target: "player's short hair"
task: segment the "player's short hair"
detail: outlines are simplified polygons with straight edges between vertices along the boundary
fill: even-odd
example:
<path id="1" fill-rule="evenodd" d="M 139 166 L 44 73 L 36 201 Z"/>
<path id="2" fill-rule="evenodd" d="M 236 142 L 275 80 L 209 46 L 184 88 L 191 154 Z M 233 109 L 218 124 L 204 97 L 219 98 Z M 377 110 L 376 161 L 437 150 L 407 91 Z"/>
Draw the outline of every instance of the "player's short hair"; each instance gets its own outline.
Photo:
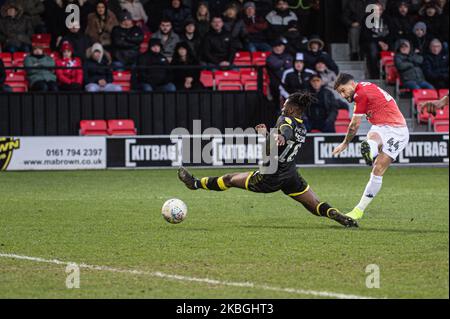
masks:
<path id="1" fill-rule="evenodd" d="M 354 80 L 354 78 L 351 74 L 345 73 L 340 73 L 336 80 L 334 85 L 334 89 L 337 90 L 339 86 L 344 85 L 353 80 Z"/>
<path id="2" fill-rule="evenodd" d="M 287 103 L 292 106 L 296 107 L 302 111 L 302 112 L 310 107 L 311 104 L 316 102 L 317 101 L 316 97 L 309 92 L 305 91 L 300 91 L 289 95 L 287 99 Z"/>

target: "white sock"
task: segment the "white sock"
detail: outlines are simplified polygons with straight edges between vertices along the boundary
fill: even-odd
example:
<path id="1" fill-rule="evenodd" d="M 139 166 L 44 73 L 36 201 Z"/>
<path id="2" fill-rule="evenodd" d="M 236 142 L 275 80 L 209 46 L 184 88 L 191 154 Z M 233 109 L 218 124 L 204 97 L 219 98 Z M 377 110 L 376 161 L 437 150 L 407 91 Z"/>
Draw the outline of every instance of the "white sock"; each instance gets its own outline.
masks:
<path id="1" fill-rule="evenodd" d="M 382 176 L 376 176 L 371 173 L 371 176 L 369 181 L 364 191 L 364 193 L 359 203 L 356 207 L 364 211 L 380 190 L 382 185 Z"/>
<path id="2" fill-rule="evenodd" d="M 367 141 L 370 147 L 372 156 L 374 159 L 378 154 L 378 143 L 373 140 L 369 139 Z"/>

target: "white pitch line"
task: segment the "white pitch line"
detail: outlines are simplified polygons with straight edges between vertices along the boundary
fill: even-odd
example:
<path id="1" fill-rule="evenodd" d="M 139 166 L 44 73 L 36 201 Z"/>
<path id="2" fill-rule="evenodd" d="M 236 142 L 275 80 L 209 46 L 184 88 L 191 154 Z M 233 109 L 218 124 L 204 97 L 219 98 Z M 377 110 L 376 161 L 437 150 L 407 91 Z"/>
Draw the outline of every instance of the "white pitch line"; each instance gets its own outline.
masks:
<path id="1" fill-rule="evenodd" d="M 81 268 L 92 270 L 113 272 L 114 273 L 125 273 L 139 275 L 144 275 L 161 278 L 180 281 L 184 281 L 204 283 L 212 285 L 218 285 L 236 287 L 242 287 L 294 294 L 341 299 L 375 299 L 371 297 L 323 291 L 308 290 L 291 288 L 284 288 L 260 284 L 256 284 L 249 282 L 235 282 L 223 281 L 205 278 L 201 278 L 179 275 L 168 274 L 160 272 L 151 272 L 139 270 L 127 269 L 122 269 L 105 266 L 92 265 L 81 263 L 63 261 L 56 259 L 47 259 L 36 257 L 27 256 L 12 254 L 0 253 L 0 257 L 45 263 L 61 265 L 72 265 L 74 264 Z"/>

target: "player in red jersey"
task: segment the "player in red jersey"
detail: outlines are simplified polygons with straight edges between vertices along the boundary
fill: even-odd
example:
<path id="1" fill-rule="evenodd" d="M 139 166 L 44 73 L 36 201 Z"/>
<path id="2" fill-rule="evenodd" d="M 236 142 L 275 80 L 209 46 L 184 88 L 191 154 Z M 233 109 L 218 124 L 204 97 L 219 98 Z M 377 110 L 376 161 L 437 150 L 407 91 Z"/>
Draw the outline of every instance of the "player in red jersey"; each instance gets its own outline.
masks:
<path id="1" fill-rule="evenodd" d="M 347 216 L 356 219 L 361 219 L 366 208 L 377 194 L 381 188 L 383 175 L 391 164 L 408 143 L 409 139 L 409 133 L 406 122 L 393 97 L 373 83 L 367 82 L 363 82 L 357 83 L 351 75 L 343 73 L 337 79 L 334 87 L 337 92 L 350 103 L 355 102 L 354 113 L 345 138 L 343 142 L 333 150 L 333 154 L 337 155 L 345 150 L 357 133 L 363 116 L 366 116 L 372 126 L 367 135 L 367 139 L 361 142 L 361 153 L 367 164 L 373 166 L 370 179 L 359 203 Z"/>

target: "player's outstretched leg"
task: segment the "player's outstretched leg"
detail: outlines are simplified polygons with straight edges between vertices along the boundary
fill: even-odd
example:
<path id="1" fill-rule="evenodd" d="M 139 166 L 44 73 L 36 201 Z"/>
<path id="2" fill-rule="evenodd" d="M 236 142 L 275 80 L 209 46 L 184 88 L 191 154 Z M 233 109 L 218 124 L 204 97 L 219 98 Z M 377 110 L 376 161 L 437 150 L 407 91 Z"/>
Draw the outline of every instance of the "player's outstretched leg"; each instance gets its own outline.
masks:
<path id="1" fill-rule="evenodd" d="M 357 222 L 350 217 L 347 216 L 340 213 L 338 209 L 331 207 L 328 203 L 324 202 L 320 202 L 316 194 L 309 188 L 303 193 L 295 196 L 289 196 L 299 202 L 309 211 L 316 216 L 325 217 L 329 218 L 337 222 L 346 227 L 358 227 Z"/>
<path id="2" fill-rule="evenodd" d="M 214 177 L 203 177 L 199 179 L 190 174 L 188 170 L 181 166 L 178 171 L 178 176 L 181 181 L 185 184 L 188 189 L 195 190 L 200 189 L 218 191 L 224 191 L 231 187 L 235 187 L 245 189 L 252 172 L 240 173 L 235 173 L 227 174 L 222 176 Z"/>
<path id="3" fill-rule="evenodd" d="M 372 200 L 373 200 L 380 190 L 382 186 L 382 179 L 384 174 L 392 162 L 392 159 L 386 154 L 382 152 L 378 156 L 375 161 L 371 176 L 358 205 L 350 212 L 346 215 L 356 220 L 362 218 L 365 210 Z"/>

